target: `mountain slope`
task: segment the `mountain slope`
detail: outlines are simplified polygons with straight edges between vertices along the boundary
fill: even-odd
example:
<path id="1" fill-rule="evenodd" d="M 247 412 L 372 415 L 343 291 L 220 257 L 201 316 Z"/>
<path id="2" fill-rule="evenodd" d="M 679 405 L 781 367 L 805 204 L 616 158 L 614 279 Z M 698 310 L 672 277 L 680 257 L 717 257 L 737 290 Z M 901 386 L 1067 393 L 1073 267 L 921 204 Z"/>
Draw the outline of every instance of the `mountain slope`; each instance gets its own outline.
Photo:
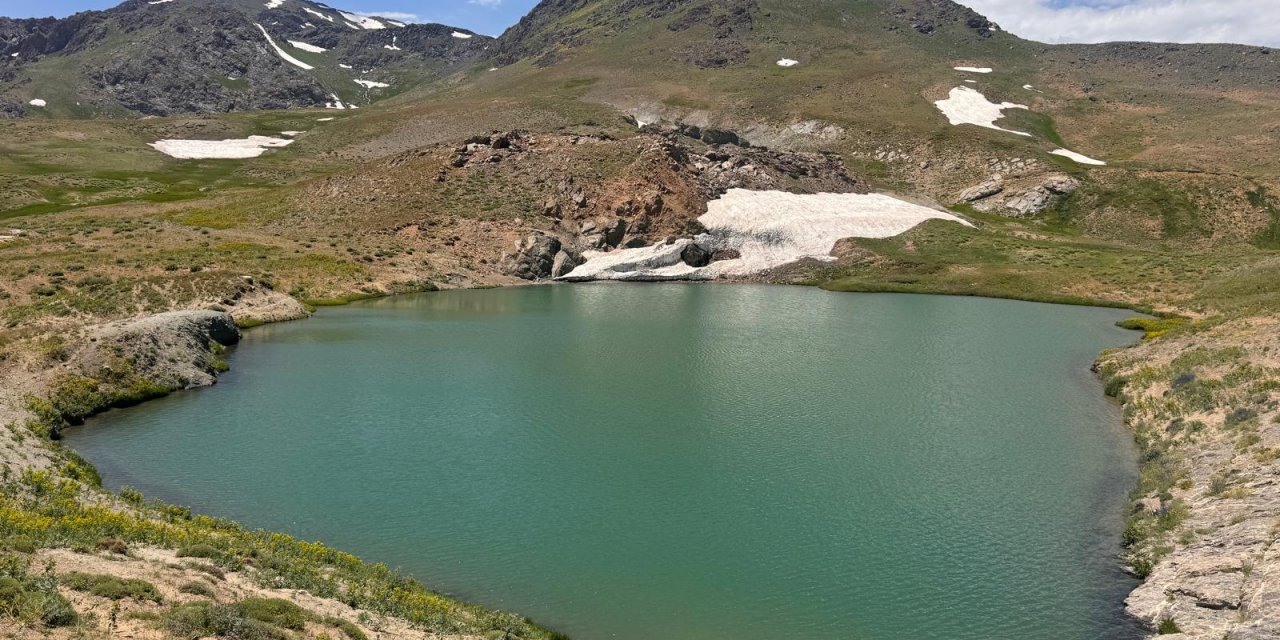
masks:
<path id="1" fill-rule="evenodd" d="M 44 114 L 77 117 L 211 113 L 248 110 L 360 105 L 446 75 L 479 58 L 490 39 L 444 25 L 411 25 L 385 19 L 363 17 L 304 0 L 216 0 L 212 2 L 132 0 L 107 11 L 84 12 L 64 19 L 0 20 L 0 100 L 7 104 L 0 112 L 11 116 Z"/>

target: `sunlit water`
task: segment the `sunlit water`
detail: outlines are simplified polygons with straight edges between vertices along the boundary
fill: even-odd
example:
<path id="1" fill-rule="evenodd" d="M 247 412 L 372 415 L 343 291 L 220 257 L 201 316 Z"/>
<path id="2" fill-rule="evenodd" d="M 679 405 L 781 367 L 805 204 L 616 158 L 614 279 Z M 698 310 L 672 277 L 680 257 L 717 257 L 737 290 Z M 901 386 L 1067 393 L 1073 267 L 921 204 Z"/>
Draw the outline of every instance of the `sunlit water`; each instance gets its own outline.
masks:
<path id="1" fill-rule="evenodd" d="M 1117 412 L 1087 368 L 1097 352 L 1135 339 L 1112 325 L 1124 312 L 970 298 L 837 294 L 795 287 L 592 285 L 427 294 L 324 310 L 313 320 L 254 329 L 231 357 L 234 369 L 217 385 L 104 416 L 68 434 L 69 443 L 98 465 L 110 486 L 129 485 L 205 512 L 323 542 L 396 566 L 447 593 L 522 613 L 580 639 L 1105 639 L 1129 637 L 1120 602 L 1134 583 L 1117 569 L 1118 542 L 1127 492 L 1134 482 L 1134 454 Z"/>

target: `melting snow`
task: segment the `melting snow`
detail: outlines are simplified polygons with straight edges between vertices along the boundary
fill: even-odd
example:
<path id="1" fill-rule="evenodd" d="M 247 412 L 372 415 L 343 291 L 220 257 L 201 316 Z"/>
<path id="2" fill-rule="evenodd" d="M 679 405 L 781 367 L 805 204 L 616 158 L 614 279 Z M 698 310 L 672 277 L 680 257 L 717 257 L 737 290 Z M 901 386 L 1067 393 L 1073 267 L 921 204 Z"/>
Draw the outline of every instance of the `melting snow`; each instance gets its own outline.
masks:
<path id="1" fill-rule="evenodd" d="M 29 101 L 29 105 L 38 107 L 42 107 L 42 108 L 47 106 L 47 102 L 42 99 L 34 99 Z"/>
<path id="2" fill-rule="evenodd" d="M 268 43 L 277 53 L 282 59 L 291 64 L 305 70 L 311 70 L 315 68 L 291 56 L 276 44 L 261 24 L 255 23 L 266 39 Z"/>
<path id="3" fill-rule="evenodd" d="M 390 84 L 367 80 L 357 79 L 353 81 L 367 88 L 385 88 L 390 86 Z"/>
<path id="4" fill-rule="evenodd" d="M 743 276 L 757 273 L 809 258 L 832 262 L 831 251 L 839 240 L 852 237 L 885 238 L 901 234 L 929 219 L 942 219 L 969 225 L 956 216 L 881 194 L 795 194 L 776 191 L 754 191 L 734 189 L 708 204 L 708 213 L 698 219 L 709 231 L 694 240 L 683 239 L 670 244 L 608 252 L 586 252 L 587 261 L 562 279 L 569 280 L 660 280 L 681 279 L 704 280 L 727 276 Z M 680 260 L 683 250 L 695 242 L 705 250 L 738 250 L 740 258 L 715 262 L 705 267 L 691 267 Z"/>
<path id="5" fill-rule="evenodd" d="M 971 124 L 982 127 L 1030 137 L 1028 133 L 1004 129 L 995 125 L 995 121 L 1001 118 L 1005 109 L 1028 109 L 1025 105 L 1006 102 L 1002 103 L 992 103 L 981 93 L 969 87 L 952 88 L 948 99 L 936 101 L 935 105 L 948 119 L 952 125 Z"/>
<path id="6" fill-rule="evenodd" d="M 361 28 L 369 30 L 386 29 L 386 25 L 379 21 L 369 17 L 359 16 L 343 12 L 338 12 L 342 17 Z"/>
<path id="7" fill-rule="evenodd" d="M 308 13 L 332 23 L 334 22 L 334 18 L 318 11 L 312 9 L 308 7 L 304 7 L 304 11 Z"/>
<path id="8" fill-rule="evenodd" d="M 279 7 L 283 4 L 285 0 L 269 0 L 265 4 L 266 9 L 274 9 Z"/>
<path id="9" fill-rule="evenodd" d="M 259 157 L 269 148 L 280 148 L 292 144 L 293 140 L 263 136 L 251 136 L 244 139 L 231 139 L 218 141 L 206 140 L 162 140 L 149 144 L 158 151 L 175 158 L 184 159 L 245 159 Z"/>
<path id="10" fill-rule="evenodd" d="M 959 67 L 954 67 L 955 70 L 965 72 L 977 73 L 984 74 L 988 74 L 993 72 L 993 68 L 981 67 L 973 67 L 961 66 Z"/>
<path id="11" fill-rule="evenodd" d="M 292 40 L 287 41 L 295 48 L 313 53 L 323 53 L 327 51 L 327 49 L 304 42 Z"/>
<path id="12" fill-rule="evenodd" d="M 1098 166 L 1106 166 L 1108 163 L 1065 149 L 1057 149 L 1050 152 L 1052 154 L 1068 158 L 1078 163 L 1082 164 Z"/>
<path id="13" fill-rule="evenodd" d="M 470 34 L 455 31 L 451 34 L 453 38 L 463 39 L 471 39 L 473 36 Z"/>
<path id="14" fill-rule="evenodd" d="M 797 60 L 786 58 L 777 61 L 776 65 L 783 67 L 792 67 L 798 65 L 799 63 Z"/>

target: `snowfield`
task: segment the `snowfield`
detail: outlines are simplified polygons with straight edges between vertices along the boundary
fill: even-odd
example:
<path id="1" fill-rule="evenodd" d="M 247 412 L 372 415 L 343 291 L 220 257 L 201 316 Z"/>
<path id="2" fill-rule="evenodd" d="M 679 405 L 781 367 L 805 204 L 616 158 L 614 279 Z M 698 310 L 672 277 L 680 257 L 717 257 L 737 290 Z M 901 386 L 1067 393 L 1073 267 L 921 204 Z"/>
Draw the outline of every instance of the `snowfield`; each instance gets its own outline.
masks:
<path id="1" fill-rule="evenodd" d="M 288 63 L 298 67 L 304 70 L 312 70 L 314 67 L 293 57 L 277 45 L 265 29 L 261 24 L 255 23 L 255 26 L 262 32 L 268 43 L 276 52 L 280 57 Z"/>
<path id="2" fill-rule="evenodd" d="M 795 194 L 777 191 L 755 191 L 734 189 L 708 204 L 708 213 L 698 219 L 708 231 L 694 240 L 682 239 L 669 244 L 607 252 L 586 252 L 587 261 L 561 279 L 572 281 L 601 280 L 702 280 L 753 275 L 807 258 L 828 261 L 836 259 L 830 255 L 837 241 L 846 238 L 884 238 L 899 235 L 930 219 L 941 219 L 969 225 L 966 221 L 954 215 L 881 194 Z M 681 255 L 693 243 L 708 251 L 735 250 L 741 257 L 714 262 L 704 267 L 693 267 L 683 262 Z"/>
<path id="3" fill-rule="evenodd" d="M 952 125 L 968 124 L 1029 137 L 1028 133 L 1006 129 L 996 126 L 995 122 L 1004 116 L 1003 111 L 1007 109 L 1028 109 L 1027 106 L 1008 102 L 1000 103 L 992 103 L 981 93 L 969 87 L 958 87 L 951 90 L 949 98 L 935 102 L 936 106 L 948 119 Z"/>
<path id="4" fill-rule="evenodd" d="M 149 145 L 162 153 L 178 159 L 246 159 L 260 157 L 267 149 L 284 147 L 292 144 L 293 140 L 263 136 L 251 136 L 244 139 L 231 139 L 218 141 L 208 140 L 161 140 Z"/>
<path id="5" fill-rule="evenodd" d="M 385 29 L 386 25 L 376 19 L 343 12 L 338 12 L 343 18 L 353 24 L 358 25 L 357 28 L 371 30 Z"/>
<path id="6" fill-rule="evenodd" d="M 1050 152 L 1052 154 L 1068 158 L 1078 163 L 1083 164 L 1097 166 L 1107 166 L 1107 162 L 1099 160 L 1065 149 L 1057 149 Z"/>
<path id="7" fill-rule="evenodd" d="M 301 41 L 289 40 L 289 44 L 294 47 L 301 50 L 313 53 L 325 53 L 327 49 L 304 42 Z"/>

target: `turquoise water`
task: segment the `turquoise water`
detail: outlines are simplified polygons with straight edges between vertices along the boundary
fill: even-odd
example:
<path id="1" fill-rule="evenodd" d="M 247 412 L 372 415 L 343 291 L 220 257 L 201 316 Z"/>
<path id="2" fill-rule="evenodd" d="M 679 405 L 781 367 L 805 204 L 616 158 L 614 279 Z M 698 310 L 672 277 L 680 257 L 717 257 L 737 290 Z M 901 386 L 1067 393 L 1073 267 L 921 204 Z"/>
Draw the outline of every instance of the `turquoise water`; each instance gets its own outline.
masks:
<path id="1" fill-rule="evenodd" d="M 219 385 L 108 414 L 68 433 L 68 442 L 98 466 L 107 481 L 258 527 L 281 530 L 396 566 L 441 590 L 491 606 L 517 611 L 579 639 L 1111 639 L 1131 636 L 1120 603 L 1134 583 L 1116 568 L 1126 494 L 1135 481 L 1135 454 L 1114 407 L 1087 368 L 1098 352 L 1136 338 L 1112 325 L 1125 312 L 970 298 L 830 293 L 802 288 L 688 285 L 590 285 L 424 294 L 325 310 L 312 320 L 253 329 L 231 356 L 233 369 Z"/>

